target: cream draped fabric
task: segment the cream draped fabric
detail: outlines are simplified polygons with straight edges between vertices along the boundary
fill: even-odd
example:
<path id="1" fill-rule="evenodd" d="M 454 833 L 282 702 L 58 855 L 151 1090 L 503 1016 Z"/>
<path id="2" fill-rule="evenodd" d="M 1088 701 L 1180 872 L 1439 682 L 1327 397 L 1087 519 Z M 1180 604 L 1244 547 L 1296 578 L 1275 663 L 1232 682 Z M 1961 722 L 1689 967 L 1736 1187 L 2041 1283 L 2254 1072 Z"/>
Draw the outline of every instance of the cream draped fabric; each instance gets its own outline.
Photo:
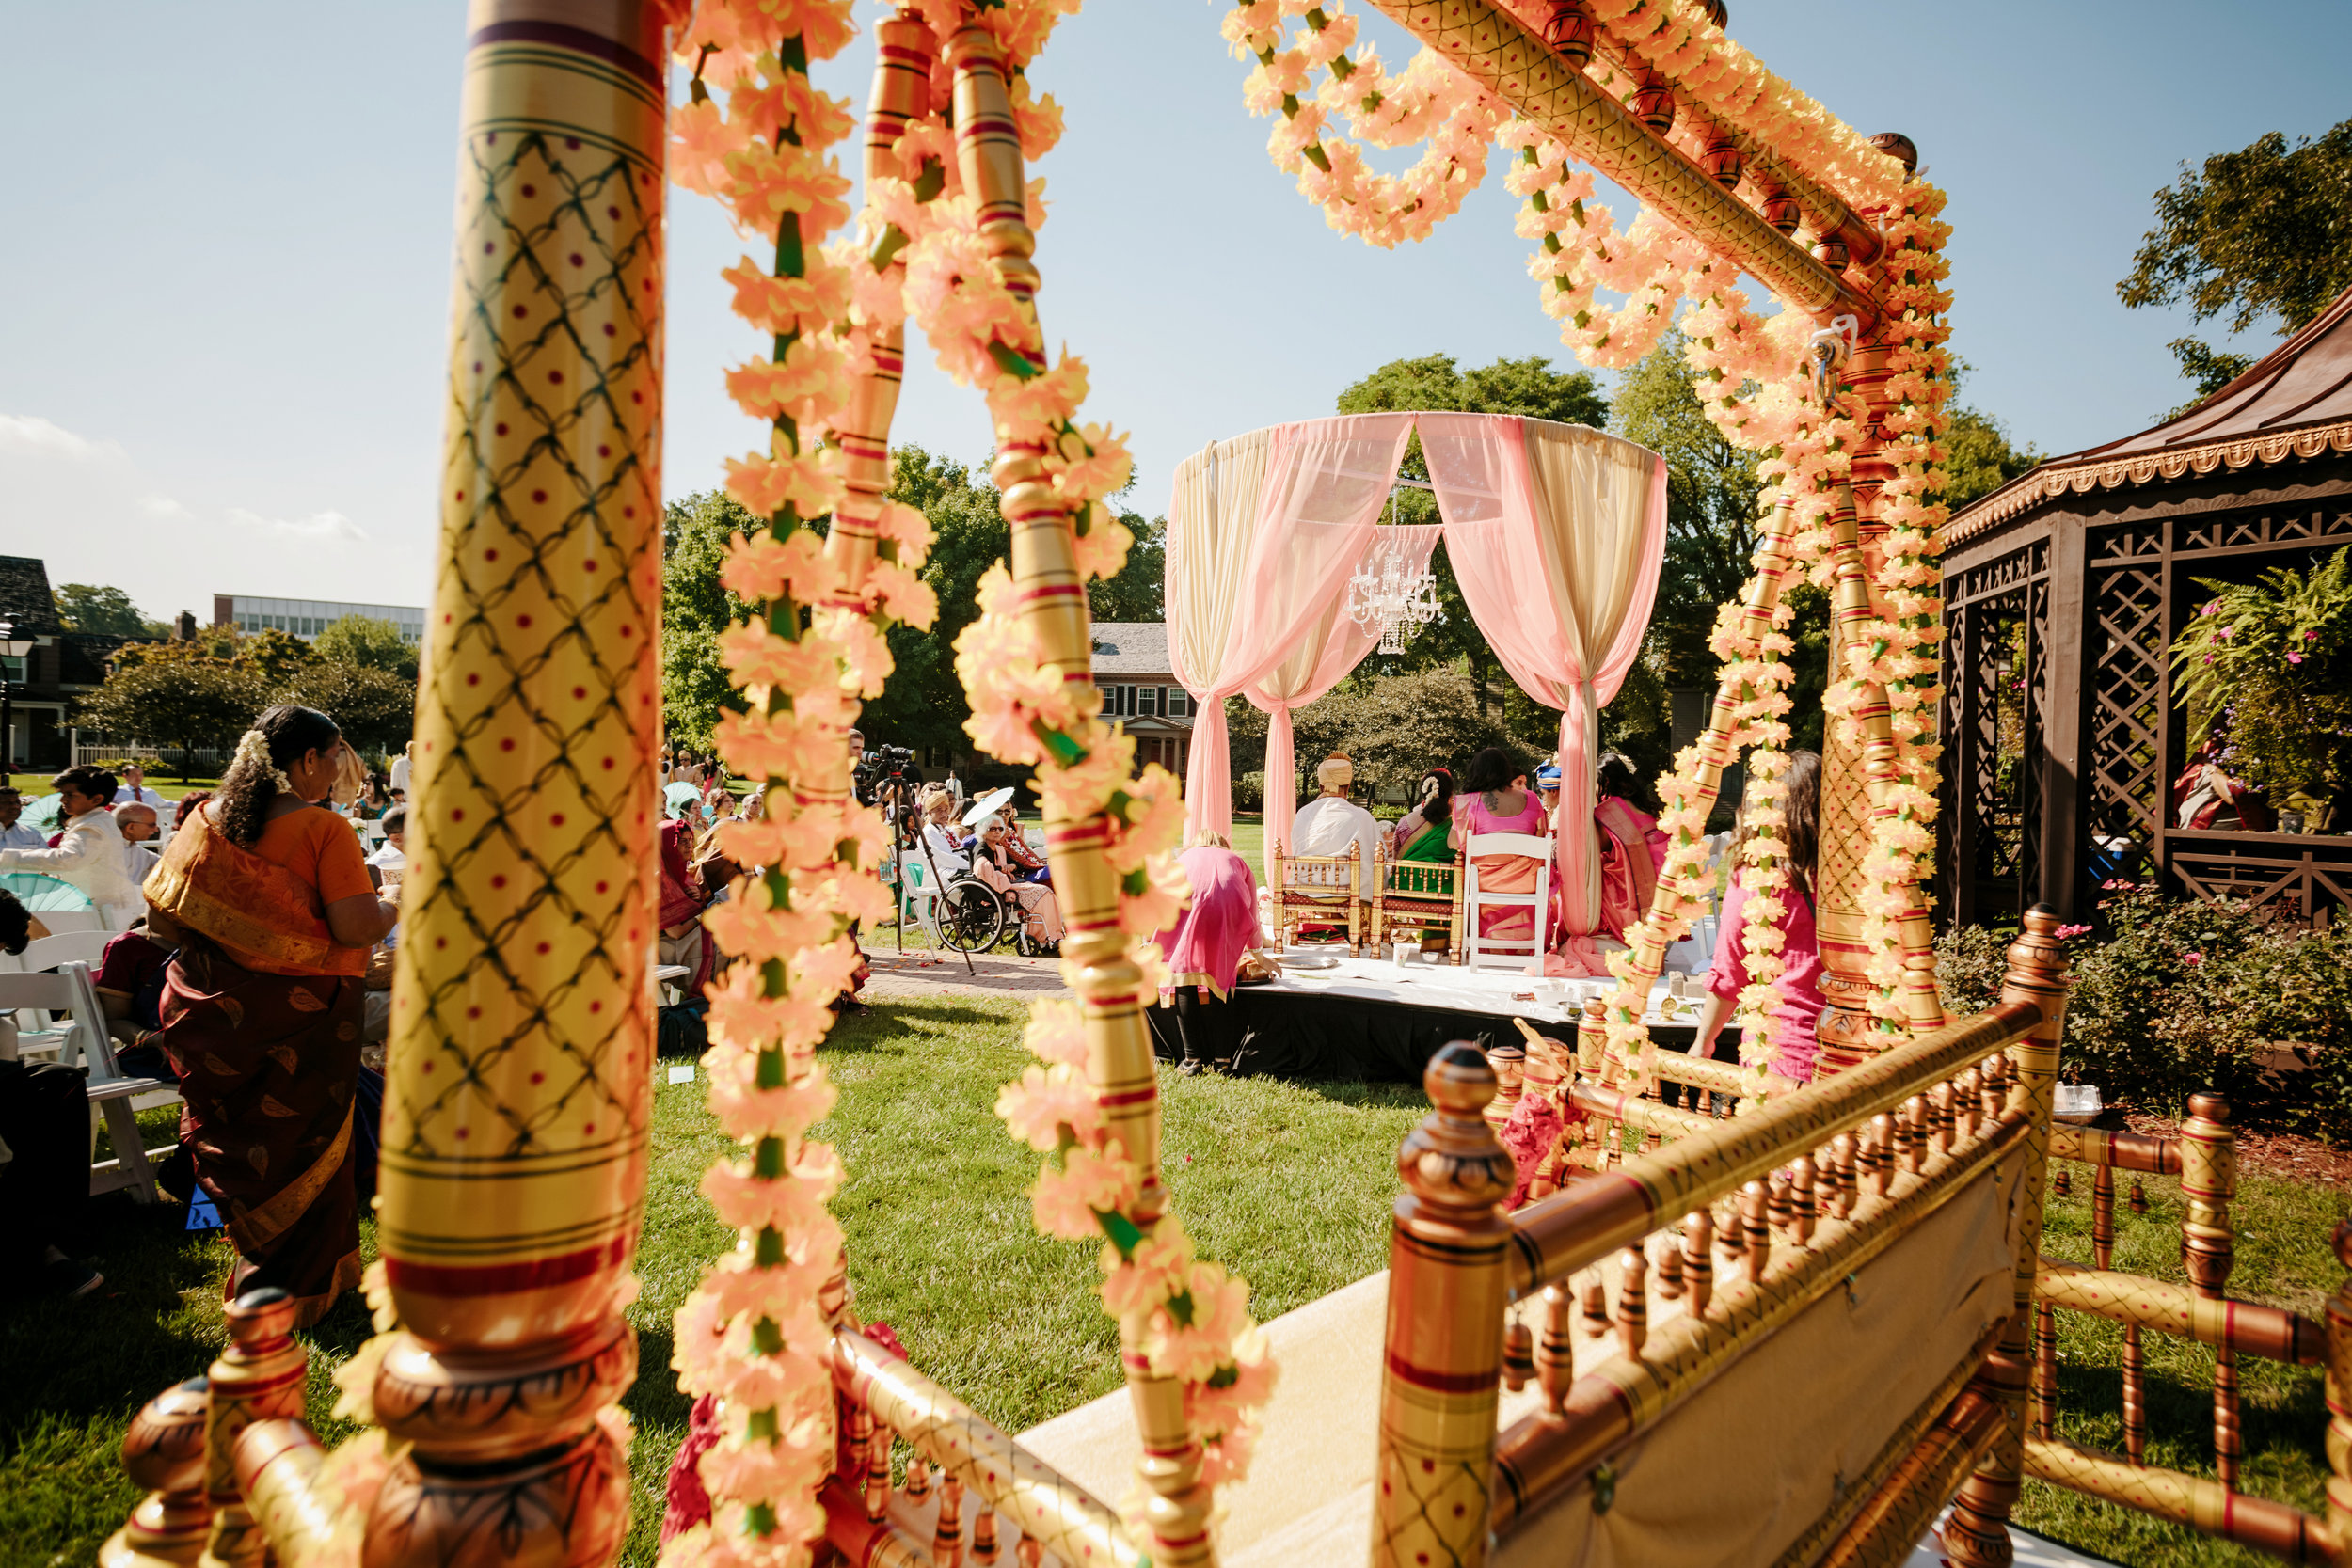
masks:
<path id="1" fill-rule="evenodd" d="M 1164 599 L 1173 674 L 1195 701 L 1195 718 L 1185 789 L 1188 830 L 1207 826 L 1231 832 L 1231 784 L 1223 700 L 1241 689 L 1219 681 L 1257 524 L 1260 494 L 1275 431 L 1272 426 L 1206 447 L 1178 467 L 1168 515 Z M 1223 801 L 1221 816 L 1203 815 L 1203 804 Z"/>

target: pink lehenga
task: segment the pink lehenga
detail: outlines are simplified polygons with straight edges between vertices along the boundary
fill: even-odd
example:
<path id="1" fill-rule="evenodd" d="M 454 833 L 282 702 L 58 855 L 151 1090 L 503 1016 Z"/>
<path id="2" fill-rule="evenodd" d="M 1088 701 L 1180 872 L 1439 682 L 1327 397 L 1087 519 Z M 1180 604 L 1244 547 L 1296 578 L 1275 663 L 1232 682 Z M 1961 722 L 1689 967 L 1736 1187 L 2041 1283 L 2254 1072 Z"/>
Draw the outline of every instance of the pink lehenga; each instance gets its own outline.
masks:
<path id="1" fill-rule="evenodd" d="M 1475 834 L 1513 833 L 1549 837 L 1549 824 L 1539 796 L 1526 790 L 1520 811 L 1504 816 L 1487 808 L 1484 793 L 1467 794 L 1456 798 L 1453 818 L 1467 839 Z M 1534 893 L 1542 861 L 1517 855 L 1484 855 L 1471 860 L 1481 890 L 1490 893 Z M 1480 938 L 1522 942 L 1530 939 L 1533 912 L 1521 907 L 1482 911 L 1479 928 Z"/>

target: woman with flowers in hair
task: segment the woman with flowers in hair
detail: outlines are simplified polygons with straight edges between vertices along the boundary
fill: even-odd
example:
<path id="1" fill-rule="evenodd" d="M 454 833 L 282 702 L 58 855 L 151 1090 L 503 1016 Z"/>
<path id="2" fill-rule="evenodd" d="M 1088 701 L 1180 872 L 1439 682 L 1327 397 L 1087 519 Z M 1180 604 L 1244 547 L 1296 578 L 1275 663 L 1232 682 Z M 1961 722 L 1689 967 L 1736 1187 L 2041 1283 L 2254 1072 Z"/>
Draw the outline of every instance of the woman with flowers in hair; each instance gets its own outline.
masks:
<path id="1" fill-rule="evenodd" d="M 1821 969 L 1813 900 L 1817 863 L 1821 758 L 1813 751 L 1788 752 L 1778 832 L 1788 887 L 1775 891 L 1787 909 L 1777 923 L 1782 971 L 1773 981 L 1770 1020 L 1771 1072 L 1799 1084 L 1812 1080 L 1819 1050 L 1815 1025 L 1826 1004 L 1818 986 Z M 1770 950 L 1756 940 L 1763 924 L 1752 917 L 1750 891 L 1736 872 L 1724 901 L 1706 1001 L 1690 1053 L 1708 1057 L 1724 1022 L 1731 1017 L 1750 981 L 1749 955 Z M 1758 824 L 1743 818 L 1729 853 L 1734 864 L 1744 866 L 1748 842 L 1757 834 Z"/>
<path id="2" fill-rule="evenodd" d="M 217 1207 L 240 1257 L 226 1288 L 230 1300 L 252 1288 L 283 1288 L 296 1300 L 298 1323 L 315 1323 L 360 1275 L 353 1156 L 366 1130 L 355 1127 L 365 973 L 372 949 L 397 923 L 398 907 L 376 896 L 351 825 L 321 804 L 342 782 L 349 749 L 333 720 L 310 708 L 275 705 L 243 736 L 215 799 L 188 818 L 147 884 L 151 932 L 176 947 L 161 1006 L 162 1045 L 181 1075 L 183 1143 L 192 1150 L 197 1180 Z"/>

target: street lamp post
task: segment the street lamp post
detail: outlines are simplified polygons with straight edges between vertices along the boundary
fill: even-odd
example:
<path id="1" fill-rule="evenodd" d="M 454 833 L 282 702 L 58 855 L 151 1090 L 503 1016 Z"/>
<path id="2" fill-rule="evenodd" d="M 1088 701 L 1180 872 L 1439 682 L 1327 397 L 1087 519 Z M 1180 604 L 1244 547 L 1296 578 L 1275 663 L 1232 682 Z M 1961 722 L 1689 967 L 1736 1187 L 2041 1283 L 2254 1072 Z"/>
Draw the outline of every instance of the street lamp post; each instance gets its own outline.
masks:
<path id="1" fill-rule="evenodd" d="M 0 782 L 5 782 L 7 776 L 13 773 L 14 764 L 11 697 L 13 685 L 7 666 L 0 663 Z M 14 659 L 24 657 L 35 643 L 31 639 L 19 640 L 15 636 L 15 626 L 10 618 L 0 616 L 0 658 Z"/>

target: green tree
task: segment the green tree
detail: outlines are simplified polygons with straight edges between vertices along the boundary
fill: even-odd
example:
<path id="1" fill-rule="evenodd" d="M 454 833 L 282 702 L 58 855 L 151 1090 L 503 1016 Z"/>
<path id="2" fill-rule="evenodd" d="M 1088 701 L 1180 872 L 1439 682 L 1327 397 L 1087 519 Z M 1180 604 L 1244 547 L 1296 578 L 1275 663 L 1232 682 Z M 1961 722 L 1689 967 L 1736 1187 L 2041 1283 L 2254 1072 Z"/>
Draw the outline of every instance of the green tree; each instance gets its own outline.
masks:
<path id="1" fill-rule="evenodd" d="M 310 644 L 321 660 L 385 672 L 413 683 L 418 674 L 418 651 L 390 621 L 351 614 L 329 623 Z"/>
<path id="2" fill-rule="evenodd" d="M 2130 309 L 2187 303 L 2198 322 L 2227 315 L 2230 332 L 2245 332 L 2265 315 L 2275 315 L 2287 335 L 2306 325 L 2352 282 L 2352 120 L 2345 120 L 2313 139 L 2269 133 L 2239 150 L 2213 155 L 2196 171 L 2183 164 L 2177 183 L 2153 193 L 2156 225 L 2145 234 L 2132 273 L 2117 284 L 2118 297 Z M 2249 368 L 2250 357 L 2217 351 L 2199 339 L 2182 338 L 2169 345 L 2201 399 Z"/>
<path id="3" fill-rule="evenodd" d="M 167 635 L 167 628 L 141 614 L 125 591 L 116 587 L 69 582 L 58 587 L 53 594 L 60 621 L 69 630 L 136 638 Z"/>
<path id="4" fill-rule="evenodd" d="M 924 512 L 935 534 L 922 575 L 938 597 L 938 617 L 930 632 L 900 625 L 886 632 L 896 667 L 882 696 L 867 705 L 865 730 L 870 743 L 967 748 L 971 745 L 961 727 L 971 712 L 954 668 L 954 639 L 977 617 L 977 586 L 988 568 L 1009 556 L 1010 531 L 999 510 L 998 494 L 978 471 L 912 444 L 894 450 L 891 498 Z"/>
<path id="5" fill-rule="evenodd" d="M 2027 472 L 2046 456 L 2031 444 L 2020 449 L 2013 445 L 2005 422 L 1989 414 L 1965 405 L 1952 407 L 1943 443 L 1947 450 L 1945 504 L 1954 512 Z"/>
<path id="6" fill-rule="evenodd" d="M 1589 372 L 1555 372 L 1544 357 L 1507 358 L 1464 372 L 1451 356 L 1441 354 L 1388 362 L 1340 393 L 1336 408 L 1343 413 L 1425 410 L 1506 414 L 1600 427 L 1609 409 Z M 1470 613 L 1441 544 L 1433 556 L 1431 568 L 1443 618 L 1422 632 L 1401 658 L 1381 661 L 1381 668 L 1410 671 L 1462 661 L 1466 666 L 1477 705 L 1484 710 L 1492 700 L 1491 685 L 1502 673 L 1490 645 Z M 1403 524 L 1430 524 L 1440 520 L 1434 499 L 1427 490 L 1407 487 L 1395 494 L 1393 521 Z M 1401 474 L 1426 483 L 1427 467 L 1416 436 L 1408 445 Z M 1368 680 L 1375 666 L 1369 659 L 1362 673 Z"/>
<path id="7" fill-rule="evenodd" d="M 150 741 L 180 749 L 182 782 L 190 776 L 189 750 L 201 746 L 222 745 L 244 731 L 270 702 L 271 685 L 258 670 L 239 663 L 195 657 L 144 659 L 118 666 L 98 689 L 77 700 L 75 723 L 103 730 L 119 739 Z"/>
<path id="8" fill-rule="evenodd" d="M 724 589 L 719 578 L 732 536 L 756 529 L 757 519 L 723 491 L 705 491 L 670 503 L 665 509 L 662 604 L 661 684 L 665 730 L 670 738 L 700 750 L 709 748 L 713 727 L 723 714 L 743 707 L 719 655 L 718 639 L 729 625 L 746 618 L 750 607 Z"/>
<path id="9" fill-rule="evenodd" d="M 333 659 L 323 659 L 296 671 L 276 689 L 272 700 L 311 707 L 334 719 L 355 749 L 371 752 L 398 752 L 413 735 L 416 690 L 414 680 L 385 669 Z"/>
<path id="10" fill-rule="evenodd" d="M 1166 517 L 1147 519 L 1134 511 L 1120 512 L 1120 520 L 1134 537 L 1122 569 L 1111 578 L 1089 582 L 1089 613 L 1095 621 L 1159 623 L 1165 619 Z"/>

